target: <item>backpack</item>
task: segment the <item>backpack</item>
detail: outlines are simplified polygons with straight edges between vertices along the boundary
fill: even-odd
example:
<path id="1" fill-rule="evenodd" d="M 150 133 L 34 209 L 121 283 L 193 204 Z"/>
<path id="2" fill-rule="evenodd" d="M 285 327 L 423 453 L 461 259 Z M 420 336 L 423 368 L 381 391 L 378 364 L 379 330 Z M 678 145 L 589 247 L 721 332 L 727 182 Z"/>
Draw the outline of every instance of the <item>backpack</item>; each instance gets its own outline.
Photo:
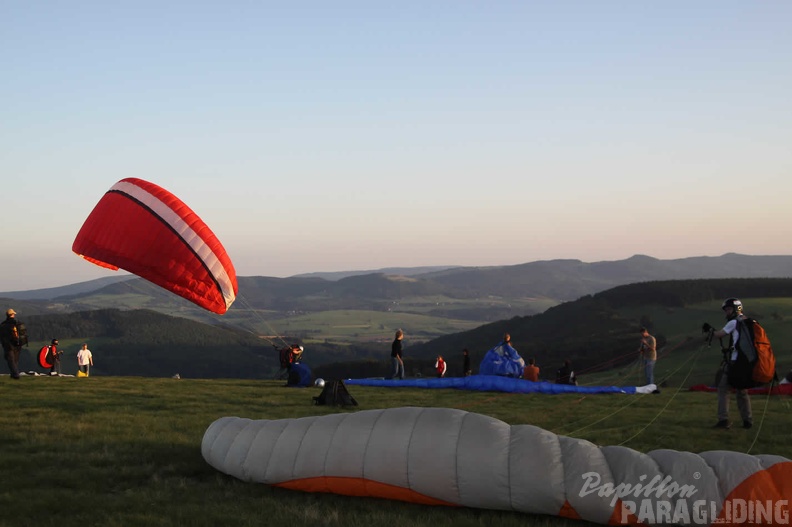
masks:
<path id="1" fill-rule="evenodd" d="M 747 318 L 737 318 L 737 326 L 739 333 L 739 340 L 731 345 L 737 353 L 735 359 L 729 362 L 727 374 L 728 384 L 737 389 L 747 389 L 765 384 L 777 379 L 775 368 L 776 364 L 774 352 L 764 329 L 755 319 Z"/>
<path id="2" fill-rule="evenodd" d="M 13 322 L 7 326 L 10 326 L 10 330 L 7 330 L 14 345 L 23 346 L 28 344 L 28 336 L 26 327 L 23 323 L 16 321 L 11 321 Z"/>
<path id="3" fill-rule="evenodd" d="M 21 346 L 25 346 L 29 343 L 28 337 L 28 333 L 26 327 L 24 323 L 18 322 L 16 328 L 18 332 L 19 344 Z"/>
<path id="4" fill-rule="evenodd" d="M 342 406 L 358 406 L 357 402 L 348 391 L 343 381 L 327 381 L 322 391 L 319 396 L 313 397 L 313 401 L 315 405 Z"/>

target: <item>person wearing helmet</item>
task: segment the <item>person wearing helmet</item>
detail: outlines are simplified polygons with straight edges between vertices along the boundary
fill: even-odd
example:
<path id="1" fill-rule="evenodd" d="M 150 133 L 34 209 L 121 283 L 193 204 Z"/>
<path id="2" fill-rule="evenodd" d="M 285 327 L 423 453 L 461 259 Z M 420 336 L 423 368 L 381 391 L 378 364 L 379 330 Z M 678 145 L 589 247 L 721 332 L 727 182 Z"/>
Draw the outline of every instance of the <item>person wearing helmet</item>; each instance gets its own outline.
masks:
<path id="1" fill-rule="evenodd" d="M 736 361 L 736 351 L 733 344 L 739 341 L 739 327 L 737 323 L 738 319 L 745 319 L 742 302 L 738 298 L 730 297 L 725 300 L 721 306 L 727 321 L 726 325 L 718 331 L 705 323 L 703 328 L 714 337 L 721 338 L 729 335 L 731 344 L 727 351 L 731 354 L 724 361 L 718 383 L 718 420 L 714 428 L 728 429 L 731 425 L 729 418 L 729 404 L 730 392 L 733 388 L 729 385 L 727 371 L 730 362 Z M 735 389 L 737 404 L 743 423 L 743 428 L 748 429 L 752 427 L 752 409 L 747 389 Z"/>
<path id="2" fill-rule="evenodd" d="M 52 339 L 49 347 L 48 345 L 48 356 L 47 354 L 48 362 L 52 365 L 50 371 L 50 376 L 59 375 L 60 371 L 60 357 L 63 352 L 57 349 L 59 343 L 58 339 Z"/>
<path id="3" fill-rule="evenodd" d="M 301 358 L 305 348 L 301 345 L 294 344 L 291 348 L 292 357 L 291 362 L 293 363 L 297 363 L 301 361 Z"/>

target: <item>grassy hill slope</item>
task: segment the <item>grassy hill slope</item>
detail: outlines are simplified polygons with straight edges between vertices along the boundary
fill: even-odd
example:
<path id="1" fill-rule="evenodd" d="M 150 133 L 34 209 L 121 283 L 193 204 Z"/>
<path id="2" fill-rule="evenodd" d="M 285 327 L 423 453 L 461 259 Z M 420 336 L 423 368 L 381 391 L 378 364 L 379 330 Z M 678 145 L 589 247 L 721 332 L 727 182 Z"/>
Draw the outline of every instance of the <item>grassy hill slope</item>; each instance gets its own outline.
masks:
<path id="1" fill-rule="evenodd" d="M 757 426 L 750 430 L 712 431 L 716 403 L 714 394 L 666 391 L 659 395 L 631 396 L 524 395 L 434 390 L 349 387 L 361 406 L 350 410 L 311 405 L 316 389 L 286 389 L 280 383 L 245 380 L 178 380 L 129 377 L 49 378 L 24 378 L 16 382 L 0 376 L 0 388 L 7 411 L 0 413 L 3 446 L 0 459 L 5 467 L 0 504 L 4 525 L 19 527 L 77 527 L 101 525 L 131 527 L 288 525 L 294 527 L 341 527 L 385 524 L 412 527 L 464 527 L 499 526 L 582 527 L 591 524 L 562 518 L 477 509 L 422 506 L 384 500 L 297 492 L 244 482 L 222 474 L 210 467 L 201 456 L 201 440 L 208 426 L 223 415 L 257 419 L 281 419 L 402 406 L 454 408 L 488 415 L 513 425 L 528 424 L 601 445 L 621 445 L 642 452 L 666 448 L 697 453 L 717 449 L 792 457 L 788 431 L 792 425 L 787 400 L 754 398 Z"/>

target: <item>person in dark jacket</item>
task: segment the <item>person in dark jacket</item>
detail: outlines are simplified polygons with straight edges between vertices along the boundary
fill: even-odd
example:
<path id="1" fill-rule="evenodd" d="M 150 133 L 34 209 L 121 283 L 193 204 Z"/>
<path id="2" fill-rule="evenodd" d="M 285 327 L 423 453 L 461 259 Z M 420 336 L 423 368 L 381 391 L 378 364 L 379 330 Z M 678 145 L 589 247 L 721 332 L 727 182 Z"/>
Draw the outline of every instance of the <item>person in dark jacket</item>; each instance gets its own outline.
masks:
<path id="1" fill-rule="evenodd" d="M 557 370 L 556 381 L 557 384 L 566 384 L 577 385 L 577 380 L 573 370 L 572 369 L 570 359 L 565 359 L 562 367 Z"/>
<path id="2" fill-rule="evenodd" d="M 463 351 L 463 376 L 470 376 L 472 373 L 469 351 L 466 347 Z"/>
<path id="3" fill-rule="evenodd" d="M 16 312 L 12 309 L 8 309 L 6 313 L 6 319 L 0 325 L 0 342 L 3 348 L 5 359 L 8 365 L 12 379 L 20 379 L 18 364 L 22 345 L 27 344 L 27 335 L 23 324 L 16 319 Z"/>
<path id="4" fill-rule="evenodd" d="M 403 380 L 405 377 L 404 365 L 402 356 L 403 352 L 403 331 L 399 328 L 395 334 L 394 340 L 392 344 L 391 358 L 392 372 L 390 379 L 398 379 Z"/>

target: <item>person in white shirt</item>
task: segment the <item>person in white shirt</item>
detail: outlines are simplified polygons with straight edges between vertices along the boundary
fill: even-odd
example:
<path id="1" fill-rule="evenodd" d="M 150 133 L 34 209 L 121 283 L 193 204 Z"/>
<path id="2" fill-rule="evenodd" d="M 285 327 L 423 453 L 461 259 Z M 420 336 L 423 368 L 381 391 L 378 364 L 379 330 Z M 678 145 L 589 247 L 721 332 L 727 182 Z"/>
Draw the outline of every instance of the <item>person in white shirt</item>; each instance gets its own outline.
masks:
<path id="1" fill-rule="evenodd" d="M 89 371 L 89 366 L 93 366 L 93 362 L 92 355 L 91 351 L 88 349 L 87 344 L 83 344 L 81 349 L 78 351 L 77 356 L 79 371 L 88 375 Z"/>
<path id="2" fill-rule="evenodd" d="M 710 326 L 709 330 L 713 336 L 719 339 L 726 336 L 731 336 L 729 352 L 735 355 L 729 359 L 734 360 L 737 356 L 733 348 L 739 340 L 739 328 L 737 324 L 737 319 L 744 319 L 743 306 L 740 300 L 736 298 L 727 298 L 722 306 L 727 322 L 721 330 L 716 330 Z M 729 400 L 732 387 L 728 381 L 728 365 L 721 374 L 718 384 L 718 420 L 713 428 L 729 429 L 731 425 L 729 419 Z M 748 429 L 752 427 L 752 411 L 750 399 L 747 389 L 735 389 L 738 409 L 743 421 L 743 428 Z"/>

